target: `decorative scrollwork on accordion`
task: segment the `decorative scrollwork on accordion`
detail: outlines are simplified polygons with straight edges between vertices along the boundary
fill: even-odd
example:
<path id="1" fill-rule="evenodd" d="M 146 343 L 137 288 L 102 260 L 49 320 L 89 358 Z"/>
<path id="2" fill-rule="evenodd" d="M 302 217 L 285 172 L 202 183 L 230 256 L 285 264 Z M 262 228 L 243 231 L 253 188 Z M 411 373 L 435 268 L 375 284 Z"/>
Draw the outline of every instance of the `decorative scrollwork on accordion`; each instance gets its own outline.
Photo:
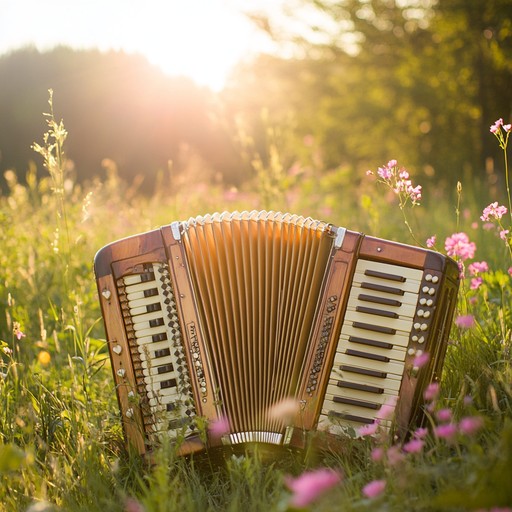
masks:
<path id="1" fill-rule="evenodd" d="M 395 403 L 395 429 L 402 434 L 414 423 L 421 421 L 421 398 L 424 387 L 440 375 L 457 295 L 458 268 L 454 261 L 436 252 L 370 237 L 309 218 L 273 212 L 234 212 L 194 218 L 109 244 L 95 258 L 95 271 L 119 404 L 127 440 L 143 453 L 164 435 L 178 439 L 183 454 L 221 443 L 257 442 L 303 446 L 307 431 L 324 430 L 335 435 L 379 419 L 385 429 L 392 426 L 380 415 L 384 403 Z M 201 425 L 228 417 L 230 429 L 220 440 L 201 432 Z M 295 416 L 287 422 L 271 413 L 273 407 L 288 398 L 300 404 Z M 430 360 L 423 368 L 413 368 L 414 357 L 428 351 Z"/>

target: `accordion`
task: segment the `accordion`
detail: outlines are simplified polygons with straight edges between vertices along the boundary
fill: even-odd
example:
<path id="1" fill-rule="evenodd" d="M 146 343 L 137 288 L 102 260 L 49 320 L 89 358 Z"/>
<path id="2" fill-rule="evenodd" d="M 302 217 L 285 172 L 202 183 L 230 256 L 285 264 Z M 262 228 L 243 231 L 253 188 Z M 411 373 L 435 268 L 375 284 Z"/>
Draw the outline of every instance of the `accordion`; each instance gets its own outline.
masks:
<path id="1" fill-rule="evenodd" d="M 440 375 L 457 297 L 459 269 L 454 260 L 433 251 L 368 236 L 310 218 L 273 212 L 255 211 L 198 216 L 109 244 L 97 253 L 94 266 L 115 384 L 126 439 L 142 454 L 165 436 L 176 439 L 183 454 L 224 444 L 265 443 L 303 448 L 309 432 L 325 431 L 336 438 L 375 421 L 401 435 L 422 420 L 422 397 L 425 387 Z M 292 400 L 298 405 L 291 417 L 285 420 L 272 412 L 277 404 Z M 221 435 L 213 436 L 205 426 L 226 419 L 229 424 Z M 389 420 L 389 407 L 394 407 L 393 421 Z"/>

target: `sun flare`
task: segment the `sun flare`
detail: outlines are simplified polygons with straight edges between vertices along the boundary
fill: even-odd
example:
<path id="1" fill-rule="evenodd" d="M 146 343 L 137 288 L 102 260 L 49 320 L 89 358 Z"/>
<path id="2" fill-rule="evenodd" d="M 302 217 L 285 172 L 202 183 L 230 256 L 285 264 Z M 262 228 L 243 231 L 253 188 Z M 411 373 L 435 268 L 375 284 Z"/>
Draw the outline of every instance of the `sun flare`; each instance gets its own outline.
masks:
<path id="1" fill-rule="evenodd" d="M 77 0 L 75 9 L 69 9 L 65 0 L 52 0 L 43 3 L 36 0 L 26 0 L 22 2 L 7 0 L 5 26 L 9 28 L 0 35 L 0 53 L 31 44 L 43 51 L 57 45 L 66 45 L 76 48 L 90 48 L 122 50 L 143 55 L 168 74 L 188 76 L 198 83 L 216 90 L 221 89 L 234 65 L 250 55 L 261 51 L 270 44 L 265 35 L 256 28 L 244 14 L 244 10 L 268 8 L 268 0 L 262 0 L 246 3 L 241 0 L 192 0 L 185 2 L 174 0 L 148 0 L 143 3 L 124 0 L 113 0 L 103 3 Z"/>

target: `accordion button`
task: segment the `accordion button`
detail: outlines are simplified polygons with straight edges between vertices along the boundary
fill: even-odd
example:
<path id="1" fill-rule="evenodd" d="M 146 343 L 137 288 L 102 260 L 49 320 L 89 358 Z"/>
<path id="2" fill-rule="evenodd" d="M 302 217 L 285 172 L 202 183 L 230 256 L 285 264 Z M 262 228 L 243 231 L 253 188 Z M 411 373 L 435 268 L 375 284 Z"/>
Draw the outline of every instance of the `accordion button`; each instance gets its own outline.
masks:
<path id="1" fill-rule="evenodd" d="M 425 323 L 421 325 L 420 330 L 422 331 L 426 331 L 428 329 L 428 325 Z"/>
<path id="2" fill-rule="evenodd" d="M 433 301 L 432 299 L 428 299 L 426 303 L 426 305 L 430 307 L 431 306 L 433 305 Z"/>
<path id="3" fill-rule="evenodd" d="M 424 311 L 420 309 L 420 310 L 417 311 L 417 315 L 420 317 L 424 316 Z"/>
<path id="4" fill-rule="evenodd" d="M 421 325 L 420 323 L 414 323 L 413 327 L 417 330 L 420 329 Z"/>
<path id="5" fill-rule="evenodd" d="M 429 282 L 432 281 L 432 276 L 431 274 L 427 274 L 425 277 L 425 280 Z"/>
<path id="6" fill-rule="evenodd" d="M 418 343 L 422 344 L 423 342 L 424 344 L 425 339 L 422 335 L 418 340 Z"/>
<path id="7" fill-rule="evenodd" d="M 436 291 L 435 288 L 430 288 L 428 291 L 429 295 L 431 295 L 431 296 L 435 294 Z"/>
<path id="8" fill-rule="evenodd" d="M 423 317 L 425 318 L 429 318 L 430 316 L 430 311 L 424 311 L 423 313 Z"/>
<path id="9" fill-rule="evenodd" d="M 423 294 L 424 293 L 428 293 L 429 292 L 429 288 L 428 286 L 424 286 L 422 289 Z"/>
<path id="10" fill-rule="evenodd" d="M 439 277 L 437 276 L 433 276 L 432 279 L 432 283 L 437 283 L 439 281 Z"/>
<path id="11" fill-rule="evenodd" d="M 420 305 L 426 305 L 427 303 L 427 299 L 423 298 L 422 297 L 419 301 Z"/>
<path id="12" fill-rule="evenodd" d="M 411 339 L 413 342 L 417 342 L 418 340 L 418 336 L 414 335 L 411 337 Z"/>

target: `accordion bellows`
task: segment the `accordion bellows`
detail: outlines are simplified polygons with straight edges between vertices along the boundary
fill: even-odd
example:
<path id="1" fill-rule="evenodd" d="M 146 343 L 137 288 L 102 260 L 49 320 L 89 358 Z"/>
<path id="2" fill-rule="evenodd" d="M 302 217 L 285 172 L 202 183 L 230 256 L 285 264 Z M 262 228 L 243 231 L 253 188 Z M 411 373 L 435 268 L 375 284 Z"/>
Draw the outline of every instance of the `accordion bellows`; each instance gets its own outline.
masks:
<path id="1" fill-rule="evenodd" d="M 421 420 L 421 397 L 425 386 L 440 375 L 458 290 L 458 267 L 451 259 L 431 251 L 370 237 L 309 218 L 273 212 L 256 211 L 205 215 L 112 243 L 96 254 L 95 269 L 119 404 L 127 440 L 143 453 L 166 434 L 179 440 L 183 454 L 222 443 L 236 444 L 254 442 L 303 446 L 308 431 L 323 430 L 336 435 L 377 420 L 389 429 L 389 407 L 395 407 L 395 428 L 402 433 Z M 204 424 L 221 421 L 229 422 L 222 436 L 204 435 Z M 285 403 L 297 405 L 292 417 L 275 414 L 276 406 Z M 428 352 L 428 362 L 420 368 L 414 367 L 414 359 Z"/>

